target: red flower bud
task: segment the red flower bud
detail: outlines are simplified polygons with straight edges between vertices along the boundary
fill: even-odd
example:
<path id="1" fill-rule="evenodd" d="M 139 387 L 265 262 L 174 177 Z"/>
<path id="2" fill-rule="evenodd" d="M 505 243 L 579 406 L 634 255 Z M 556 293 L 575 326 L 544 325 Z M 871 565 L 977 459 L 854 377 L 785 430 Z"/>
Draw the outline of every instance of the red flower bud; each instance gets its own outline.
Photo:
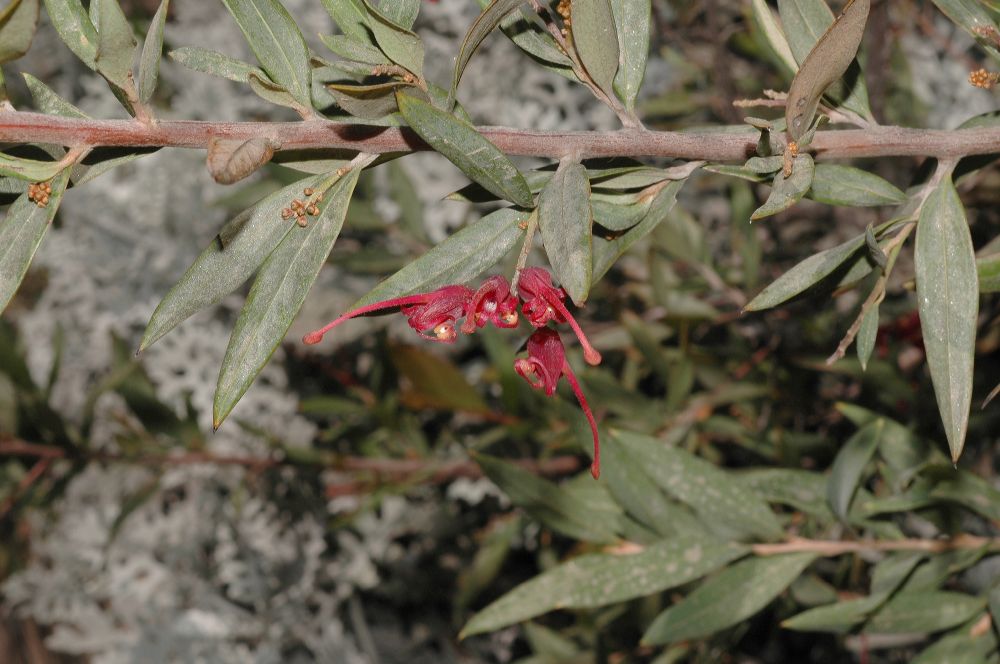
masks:
<path id="1" fill-rule="evenodd" d="M 513 328 L 517 326 L 518 320 L 517 308 L 518 300 L 511 292 L 506 279 L 500 275 L 495 275 L 486 279 L 471 298 L 466 320 L 461 329 L 464 333 L 469 334 L 491 322 L 496 326 L 502 328 Z"/>

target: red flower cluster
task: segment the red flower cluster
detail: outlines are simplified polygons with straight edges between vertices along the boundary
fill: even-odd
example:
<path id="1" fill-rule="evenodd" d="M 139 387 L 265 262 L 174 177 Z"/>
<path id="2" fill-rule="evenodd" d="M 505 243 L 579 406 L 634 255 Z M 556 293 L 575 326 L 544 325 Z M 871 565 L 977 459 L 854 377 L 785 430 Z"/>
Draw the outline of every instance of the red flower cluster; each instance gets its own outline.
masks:
<path id="1" fill-rule="evenodd" d="M 503 276 L 495 275 L 485 280 L 475 292 L 463 285 L 449 285 L 430 292 L 390 299 L 357 308 L 340 316 L 322 328 L 304 335 L 303 340 L 306 344 L 318 344 L 328 331 L 345 321 L 361 315 L 398 308 L 413 329 L 425 339 L 447 343 L 455 342 L 459 331 L 470 334 L 490 323 L 499 328 L 515 328 L 519 321 L 517 309 L 519 300 Z M 581 343 L 586 361 L 593 366 L 601 362 L 601 355 L 591 344 L 563 302 L 567 296 L 564 290 L 553 286 L 550 274 L 542 268 L 533 267 L 522 270 L 518 285 L 523 313 L 531 325 L 537 329 L 527 341 L 528 358 L 515 361 L 515 370 L 535 388 L 544 390 L 547 396 L 553 396 L 560 377 L 566 376 L 591 426 L 594 442 L 594 459 L 591 470 L 595 478 L 599 476 L 599 439 L 597 426 L 591 410 L 575 376 L 565 358 L 565 350 L 559 334 L 547 326 L 548 322 L 568 323 Z M 463 318 L 465 322 L 457 329 L 458 320 Z"/>

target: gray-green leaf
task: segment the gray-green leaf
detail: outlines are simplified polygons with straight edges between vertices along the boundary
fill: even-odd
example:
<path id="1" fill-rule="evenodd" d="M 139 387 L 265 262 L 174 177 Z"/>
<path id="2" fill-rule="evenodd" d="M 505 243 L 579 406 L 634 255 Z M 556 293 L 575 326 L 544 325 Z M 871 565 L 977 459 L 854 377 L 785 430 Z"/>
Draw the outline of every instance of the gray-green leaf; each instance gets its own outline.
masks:
<path id="1" fill-rule="evenodd" d="M 906 195 L 895 186 L 878 176 L 858 168 L 827 164 L 816 164 L 809 197 L 817 201 L 833 205 L 858 206 L 875 206 L 900 204 L 906 200 Z"/>
<path id="2" fill-rule="evenodd" d="M 873 616 L 864 631 L 868 633 L 919 633 L 940 631 L 960 624 L 970 619 L 985 607 L 987 599 L 954 592 L 930 591 L 928 592 L 902 592 L 891 599 Z"/>
<path id="3" fill-rule="evenodd" d="M 294 183 L 272 194 L 234 218 L 201 254 L 159 304 L 148 323 L 140 347 L 140 352 L 197 311 L 218 302 L 248 279 L 296 224 L 281 218 L 281 210 L 289 206 L 292 200 L 301 197 L 302 189 L 316 186 L 324 178 L 317 176 Z"/>
<path id="4" fill-rule="evenodd" d="M 793 172 L 787 179 L 781 171 L 775 176 L 769 196 L 765 203 L 751 215 L 751 220 L 758 220 L 781 212 L 789 208 L 801 199 L 809 189 L 813 181 L 814 165 L 812 157 L 807 154 L 801 154 L 793 159 Z"/>
<path id="5" fill-rule="evenodd" d="M 865 468 L 877 449 L 884 426 L 884 420 L 878 419 L 862 427 L 842 447 L 835 458 L 827 482 L 827 499 L 835 514 L 842 519 L 846 520 L 852 499 L 857 489 Z"/>
<path id="6" fill-rule="evenodd" d="M 69 168 L 64 170 L 50 182 L 52 189 L 47 206 L 41 207 L 29 200 L 27 192 L 21 194 L 9 208 L 0 226 L 0 313 L 6 308 L 24 277 L 34 255 L 55 215 L 69 179 Z"/>
<path id="7" fill-rule="evenodd" d="M 138 89 L 140 100 L 147 104 L 152 97 L 157 85 L 163 42 L 163 35 L 167 16 L 169 9 L 169 0 L 162 0 L 159 7 L 153 17 L 145 38 L 140 58 L 138 80 Z"/>
<path id="8" fill-rule="evenodd" d="M 50 179 L 64 169 L 65 165 L 55 161 L 43 161 L 10 156 L 0 152 L 0 176 L 7 176 L 31 182 L 42 182 Z"/>
<path id="9" fill-rule="evenodd" d="M 222 0 L 236 21 L 261 65 L 273 81 L 285 88 L 301 106 L 311 108 L 309 52 L 301 33 L 286 9 L 276 0 Z"/>
<path id="10" fill-rule="evenodd" d="M 680 602 L 661 613 L 642 636 L 642 643 L 654 645 L 704 637 L 737 624 L 761 610 L 790 585 L 817 557 L 812 553 L 797 553 L 770 557 L 754 557 L 728 567 L 704 583 Z"/>
<path id="11" fill-rule="evenodd" d="M 643 80 L 648 55 L 649 45 L 651 13 L 651 0 L 610 0 L 619 42 L 619 67 L 614 79 L 614 89 L 629 111 L 634 111 L 635 101 Z"/>
<path id="12" fill-rule="evenodd" d="M 619 65 L 620 52 L 615 23 L 615 19 L 610 0 L 574 0 L 571 4 L 572 42 L 587 73 L 598 87 L 610 96 L 614 95 L 613 84 Z"/>
<path id="13" fill-rule="evenodd" d="M 708 527 L 728 531 L 739 536 L 752 536 L 768 539 L 779 539 L 783 533 L 782 527 L 765 502 L 742 486 L 725 472 L 681 449 L 666 446 L 663 441 L 645 435 L 623 431 L 612 431 L 611 436 L 647 467 L 656 469 L 654 479 L 665 491 L 697 512 Z"/>
<path id="14" fill-rule="evenodd" d="M 789 300 L 826 278 L 853 256 L 864 246 L 866 238 L 862 235 L 835 247 L 817 253 L 803 260 L 766 287 L 745 306 L 744 311 L 757 311 L 771 308 Z"/>
<path id="15" fill-rule="evenodd" d="M 44 0 L 45 7 L 51 21 L 61 39 L 73 53 L 92 69 L 96 68 L 96 58 L 98 47 L 98 34 L 80 0 Z"/>
<path id="16" fill-rule="evenodd" d="M 248 83 L 250 74 L 255 74 L 261 78 L 267 78 L 264 71 L 249 64 L 214 51 L 195 47 L 182 47 L 170 52 L 168 56 L 186 67 L 195 71 L 222 77 L 239 83 Z"/>
<path id="17" fill-rule="evenodd" d="M 524 207 L 532 207 L 533 197 L 523 176 L 509 159 L 491 142 L 476 131 L 472 125 L 409 95 L 397 92 L 397 103 L 400 111 L 412 129 L 433 148 L 447 158 L 472 180 L 496 195 Z"/>
<path id="18" fill-rule="evenodd" d="M 367 24 L 379 47 L 389 59 L 408 70 L 422 80 L 423 77 L 424 48 L 420 38 L 414 33 L 396 24 L 369 5 L 365 6 L 368 16 Z"/>
<path id="19" fill-rule="evenodd" d="M 529 619 L 555 609 L 593 608 L 652 594 L 693 581 L 737 558 L 746 554 L 747 548 L 736 544 L 723 542 L 705 535 L 682 535 L 654 544 L 637 553 L 627 555 L 595 554 L 581 556 L 552 569 L 517 587 L 475 615 L 462 630 L 461 637 L 492 631 Z"/>
<path id="20" fill-rule="evenodd" d="M 947 179 L 928 197 L 921 211 L 916 233 L 915 270 L 918 306 L 926 353 L 936 397 L 953 461 L 957 461 L 964 445 L 971 403 L 977 314 L 979 301 L 978 280 L 973 246 L 963 207 L 951 180 Z"/>
<path id="21" fill-rule="evenodd" d="M 213 422 L 216 429 L 228 415 L 266 363 L 285 335 L 324 263 L 343 226 L 351 196 L 362 168 L 354 168 L 344 176 L 327 192 L 318 216 L 312 218 L 306 228 L 294 227 L 267 258 L 261 268 L 235 326 L 222 364 L 213 405 Z M 275 219 L 276 224 L 285 223 Z"/>
<path id="22" fill-rule="evenodd" d="M 584 305 L 590 289 L 592 274 L 592 218 L 590 204 L 590 186 L 585 168 L 579 163 L 564 160 L 538 197 L 539 225 L 545 250 L 555 275 L 576 306 Z"/>
<path id="23" fill-rule="evenodd" d="M 0 12 L 0 64 L 19 58 L 28 51 L 37 28 L 40 7 L 39 0 L 12 0 L 4 10 Z"/>
<path id="24" fill-rule="evenodd" d="M 519 225 L 527 219 L 528 213 L 505 207 L 492 213 L 452 235 L 406 266 L 379 284 L 356 303 L 353 308 L 414 293 L 427 292 L 448 284 L 461 284 L 469 282 L 493 265 L 510 251 L 524 234 Z"/>
<path id="25" fill-rule="evenodd" d="M 451 108 L 462 75 L 468 63 L 475 51 L 486 36 L 496 28 L 504 18 L 525 1 L 523 0 L 493 0 L 480 14 L 469 29 L 463 40 L 458 57 L 456 59 L 452 82 L 448 99 L 448 108 Z"/>
<path id="26" fill-rule="evenodd" d="M 97 70 L 112 83 L 121 88 L 127 87 L 130 82 L 131 67 L 134 57 L 134 51 L 137 43 L 130 24 L 124 14 L 117 0 L 97 0 L 100 30 L 98 36 L 98 45 L 95 60 Z"/>

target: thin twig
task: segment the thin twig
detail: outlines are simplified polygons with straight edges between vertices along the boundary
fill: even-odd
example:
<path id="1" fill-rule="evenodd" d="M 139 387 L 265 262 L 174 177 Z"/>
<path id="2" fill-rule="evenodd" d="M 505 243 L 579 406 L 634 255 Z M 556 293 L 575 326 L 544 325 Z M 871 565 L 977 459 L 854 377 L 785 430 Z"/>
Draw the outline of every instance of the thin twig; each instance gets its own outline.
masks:
<path id="1" fill-rule="evenodd" d="M 517 289 L 521 273 L 525 266 L 533 244 L 534 237 L 538 227 L 538 211 L 536 207 L 530 214 L 525 229 L 525 235 L 519 255 L 517 260 L 513 277 L 511 281 L 511 293 L 516 297 L 519 295 Z"/>
<path id="2" fill-rule="evenodd" d="M 752 545 L 751 549 L 756 556 L 769 556 L 803 552 L 814 553 L 824 557 L 834 557 L 850 553 L 907 551 L 920 551 L 930 553 L 941 553 L 951 551 L 987 548 L 991 551 L 1000 551 L 1000 538 L 990 538 L 963 534 L 952 538 L 944 539 L 861 540 L 849 541 L 815 540 L 800 538 L 791 538 L 784 542 Z"/>
<path id="3" fill-rule="evenodd" d="M 21 480 L 13 491 L 8 495 L 0 506 L 0 520 L 2 520 L 13 507 L 20 498 L 23 495 L 44 475 L 52 463 L 52 459 L 48 458 L 40 458 L 32 467 L 28 472 Z"/>

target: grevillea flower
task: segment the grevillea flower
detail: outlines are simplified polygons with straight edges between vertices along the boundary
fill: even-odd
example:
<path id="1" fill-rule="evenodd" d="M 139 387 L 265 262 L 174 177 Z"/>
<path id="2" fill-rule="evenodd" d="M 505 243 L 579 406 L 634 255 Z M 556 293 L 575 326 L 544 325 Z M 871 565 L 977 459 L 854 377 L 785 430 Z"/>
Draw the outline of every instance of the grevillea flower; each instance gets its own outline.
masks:
<path id="1" fill-rule="evenodd" d="M 474 293 L 468 288 L 460 285 L 448 285 L 431 292 L 391 299 L 360 307 L 344 314 L 322 328 L 306 334 L 302 341 L 307 344 L 315 344 L 320 342 L 328 331 L 345 321 L 364 314 L 396 308 L 401 308 L 401 312 L 407 317 L 409 325 L 423 337 L 430 340 L 447 343 L 453 342 L 457 336 L 455 325 L 456 321 L 467 314 Z"/>
<path id="2" fill-rule="evenodd" d="M 514 366 L 516 372 L 528 381 L 533 388 L 543 390 L 547 396 L 552 396 L 555 392 L 559 378 L 565 376 L 573 391 L 588 421 L 592 431 L 594 448 L 591 472 L 595 479 L 600 475 L 600 459 L 599 436 L 597 425 L 590 407 L 575 375 L 565 358 L 565 349 L 559 334 L 553 329 L 545 327 L 536 330 L 529 338 L 527 343 L 528 357 L 517 359 Z"/>
<path id="3" fill-rule="evenodd" d="M 463 333 L 469 334 L 491 322 L 496 326 L 502 328 L 515 328 L 518 324 L 518 316 L 517 311 L 518 299 L 511 293 L 510 288 L 505 278 L 500 275 L 494 275 L 485 280 L 471 298 L 466 320 L 461 329 Z"/>
<path id="4" fill-rule="evenodd" d="M 533 327 L 540 328 L 546 325 L 550 320 L 559 323 L 568 322 L 576 335 L 583 349 L 585 359 L 591 366 L 601 363 L 601 355 L 590 343 L 577 322 L 563 303 L 566 296 L 565 290 L 553 286 L 551 276 L 546 270 L 536 267 L 529 267 L 522 270 L 518 283 L 518 290 L 524 303 L 522 310 Z"/>

